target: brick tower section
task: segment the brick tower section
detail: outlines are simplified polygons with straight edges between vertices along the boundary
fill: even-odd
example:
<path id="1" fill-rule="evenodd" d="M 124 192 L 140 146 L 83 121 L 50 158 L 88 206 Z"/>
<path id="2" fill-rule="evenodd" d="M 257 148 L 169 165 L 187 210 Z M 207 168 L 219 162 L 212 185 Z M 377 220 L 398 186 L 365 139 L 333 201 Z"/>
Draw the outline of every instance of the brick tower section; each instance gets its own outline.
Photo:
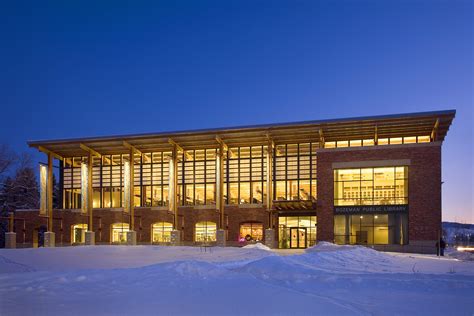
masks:
<path id="1" fill-rule="evenodd" d="M 387 166 L 390 166 L 390 160 L 409 160 L 408 173 L 409 214 L 408 233 L 409 244 L 437 240 L 441 227 L 441 143 L 430 143 L 428 144 L 415 144 L 411 145 L 363 147 L 352 148 L 328 149 L 318 152 L 317 161 L 318 183 L 317 189 L 318 201 L 317 209 L 318 223 L 318 240 L 333 242 L 334 238 L 333 228 L 334 224 L 334 180 L 333 163 L 349 163 L 364 162 L 369 166 L 371 161 L 387 161 Z"/>

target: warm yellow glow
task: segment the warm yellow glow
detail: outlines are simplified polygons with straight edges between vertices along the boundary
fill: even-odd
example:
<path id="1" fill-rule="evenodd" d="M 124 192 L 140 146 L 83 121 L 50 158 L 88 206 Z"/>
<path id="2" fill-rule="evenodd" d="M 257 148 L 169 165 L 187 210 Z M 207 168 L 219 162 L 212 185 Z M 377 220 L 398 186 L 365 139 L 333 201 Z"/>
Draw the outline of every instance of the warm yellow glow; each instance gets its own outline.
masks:
<path id="1" fill-rule="evenodd" d="M 88 165 L 85 163 L 81 163 L 81 209 L 82 213 L 87 213 L 88 209 L 89 194 L 88 185 L 89 178 L 88 169 Z"/>
<path id="2" fill-rule="evenodd" d="M 425 143 L 430 142 L 431 139 L 430 136 L 418 136 L 418 143 Z"/>
<path id="3" fill-rule="evenodd" d="M 86 224 L 76 224 L 71 226 L 71 243 L 84 243 L 85 241 L 85 232 L 87 231 L 88 227 L 88 225 Z"/>
<path id="4" fill-rule="evenodd" d="M 131 188 L 130 181 L 131 181 L 130 176 L 130 162 L 125 160 L 124 165 L 123 173 L 124 189 L 124 200 L 123 204 L 125 213 L 130 211 L 130 204 L 132 193 L 130 189 Z"/>
<path id="5" fill-rule="evenodd" d="M 216 232 L 217 228 L 216 223 L 207 221 L 208 222 L 200 222 L 196 223 L 195 228 L 195 241 L 200 242 L 215 242 L 216 240 Z"/>
<path id="6" fill-rule="evenodd" d="M 456 248 L 458 249 L 457 250 L 462 252 L 466 251 L 470 252 L 474 252 L 474 247 L 466 247 L 460 246 Z"/>
<path id="7" fill-rule="evenodd" d="M 40 214 L 45 215 L 46 215 L 47 211 L 47 167 L 44 165 L 40 165 Z"/>
<path id="8" fill-rule="evenodd" d="M 127 240 L 127 233 L 129 230 L 129 224 L 127 223 L 116 223 L 111 225 L 111 239 L 112 243 L 125 243 Z"/>
<path id="9" fill-rule="evenodd" d="M 152 242 L 157 243 L 161 243 L 170 242 L 171 240 L 171 233 L 173 229 L 173 224 L 169 222 L 159 222 L 152 225 Z"/>

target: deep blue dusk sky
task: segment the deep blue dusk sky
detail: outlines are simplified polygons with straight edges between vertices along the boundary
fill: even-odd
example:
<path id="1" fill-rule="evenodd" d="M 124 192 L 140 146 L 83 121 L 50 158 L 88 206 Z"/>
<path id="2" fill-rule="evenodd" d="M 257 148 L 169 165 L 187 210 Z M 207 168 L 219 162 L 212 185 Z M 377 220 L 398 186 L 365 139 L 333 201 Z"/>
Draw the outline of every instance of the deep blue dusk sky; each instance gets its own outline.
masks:
<path id="1" fill-rule="evenodd" d="M 3 1 L 0 5 L 0 103 L 1 109 L 0 142 L 9 143 L 16 151 L 28 151 L 43 160 L 42 156 L 26 146 L 26 140 L 107 135 L 335 118 L 450 109 L 457 109 L 457 116 L 443 146 L 443 220 L 474 222 L 473 207 L 473 6 L 471 1 L 375 1 L 135 1 L 128 3 L 117 1 L 31 1 Z"/>

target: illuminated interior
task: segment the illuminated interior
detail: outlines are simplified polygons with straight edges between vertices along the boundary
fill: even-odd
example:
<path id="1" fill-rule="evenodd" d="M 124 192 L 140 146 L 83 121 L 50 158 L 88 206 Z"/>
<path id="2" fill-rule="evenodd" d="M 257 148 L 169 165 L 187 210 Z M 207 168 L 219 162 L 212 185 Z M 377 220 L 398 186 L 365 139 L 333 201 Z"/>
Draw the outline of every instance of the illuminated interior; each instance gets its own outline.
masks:
<path id="1" fill-rule="evenodd" d="M 408 204 L 408 167 L 387 167 L 369 168 L 347 169 L 338 169 L 334 171 L 334 206 L 365 205 L 381 205 Z"/>
<path id="2" fill-rule="evenodd" d="M 111 225 L 111 242 L 114 243 L 126 243 L 127 241 L 127 233 L 129 230 L 129 224 L 127 223 L 116 223 Z"/>
<path id="3" fill-rule="evenodd" d="M 251 222 L 249 223 L 242 223 L 240 226 L 240 240 L 253 241 L 262 241 L 263 239 L 263 223 Z"/>
<path id="4" fill-rule="evenodd" d="M 288 248 L 304 248 L 309 247 L 314 245 L 316 241 L 317 225 L 317 216 L 281 216 L 278 218 L 279 232 L 279 248 L 287 249 Z"/>
<path id="5" fill-rule="evenodd" d="M 85 232 L 87 231 L 88 227 L 88 225 L 86 224 L 76 224 L 71 226 L 71 242 L 72 244 L 83 243 L 85 242 Z"/>
<path id="6" fill-rule="evenodd" d="M 173 224 L 168 222 L 159 222 L 152 225 L 152 242 L 155 243 L 167 243 L 171 242 L 171 233 L 173 229 Z"/>
<path id="7" fill-rule="evenodd" d="M 403 144 L 422 143 L 426 143 L 431 142 L 431 137 L 426 135 L 424 136 L 412 136 L 402 137 L 380 138 L 377 141 L 377 145 L 396 145 Z M 352 147 L 371 146 L 375 146 L 375 139 L 360 139 L 358 140 L 345 140 L 325 142 L 324 148 L 335 148 Z"/>
<path id="8" fill-rule="evenodd" d="M 200 222 L 196 223 L 195 228 L 195 241 L 198 242 L 215 242 L 216 240 L 216 232 L 217 228 L 216 223 L 208 221 L 202 221 L 204 222 Z"/>
<path id="9" fill-rule="evenodd" d="M 346 214 L 334 216 L 334 230 L 335 242 L 339 244 L 358 244 L 367 245 L 406 244 L 408 239 L 407 232 L 407 214 L 361 214 L 353 215 Z"/>

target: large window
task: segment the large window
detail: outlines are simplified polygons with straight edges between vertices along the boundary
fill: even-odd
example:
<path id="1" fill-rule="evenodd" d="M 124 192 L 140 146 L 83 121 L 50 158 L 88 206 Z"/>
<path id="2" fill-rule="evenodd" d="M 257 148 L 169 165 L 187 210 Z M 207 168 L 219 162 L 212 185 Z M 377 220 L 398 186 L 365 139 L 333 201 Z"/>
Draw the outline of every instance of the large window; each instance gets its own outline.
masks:
<path id="1" fill-rule="evenodd" d="M 64 159 L 63 166 L 63 182 L 64 208 L 78 209 L 81 208 L 81 171 L 82 157 L 77 157 L 73 158 L 68 158 Z"/>
<path id="2" fill-rule="evenodd" d="M 387 167 L 369 168 L 347 169 L 338 169 L 334 171 L 334 206 L 361 205 L 379 205 L 408 204 L 408 167 L 402 166 L 400 167 Z"/>
<path id="3" fill-rule="evenodd" d="M 334 218 L 334 230 L 335 242 L 339 244 L 382 244 L 406 244 L 408 239 L 407 232 L 407 214 L 362 214 L 352 215 L 336 215 Z"/>
<path id="4" fill-rule="evenodd" d="M 216 149 L 209 149 L 205 150 L 191 150 L 184 153 L 178 168 L 178 190 L 181 205 L 210 205 L 216 203 Z"/>
<path id="5" fill-rule="evenodd" d="M 173 229 L 173 224 L 168 222 L 159 222 L 152 225 L 152 242 L 155 243 L 167 243 L 171 241 L 171 233 Z"/>
<path id="6" fill-rule="evenodd" d="M 263 239 L 263 224 L 261 223 L 254 222 L 250 222 L 248 223 L 242 223 L 240 226 L 240 238 L 241 240 L 252 241 L 262 241 Z"/>
<path id="7" fill-rule="evenodd" d="M 171 154 L 170 152 L 159 152 L 155 153 L 147 153 L 142 155 L 142 205 L 147 207 L 166 206 L 168 203 L 168 193 L 169 171 L 169 158 Z"/>
<path id="8" fill-rule="evenodd" d="M 227 204 L 262 204 L 266 196 L 266 154 L 267 146 L 254 146 L 252 147 L 242 147 L 230 148 L 227 154 L 227 163 L 224 172 L 225 191 L 224 198 Z"/>
<path id="9" fill-rule="evenodd" d="M 320 144 L 303 143 L 301 144 L 294 144 L 278 145 L 275 150 L 274 171 L 274 200 L 316 200 L 316 180 L 317 176 L 316 161 L 316 150 Z"/>
<path id="10" fill-rule="evenodd" d="M 125 243 L 127 240 L 127 233 L 129 230 L 129 224 L 127 223 L 116 223 L 111 225 L 111 242 L 114 243 Z"/>
<path id="11" fill-rule="evenodd" d="M 200 222 L 196 223 L 195 228 L 195 241 L 198 242 L 215 242 L 216 240 L 216 229 L 217 231 L 216 223 L 207 221 L 203 222 Z"/>

